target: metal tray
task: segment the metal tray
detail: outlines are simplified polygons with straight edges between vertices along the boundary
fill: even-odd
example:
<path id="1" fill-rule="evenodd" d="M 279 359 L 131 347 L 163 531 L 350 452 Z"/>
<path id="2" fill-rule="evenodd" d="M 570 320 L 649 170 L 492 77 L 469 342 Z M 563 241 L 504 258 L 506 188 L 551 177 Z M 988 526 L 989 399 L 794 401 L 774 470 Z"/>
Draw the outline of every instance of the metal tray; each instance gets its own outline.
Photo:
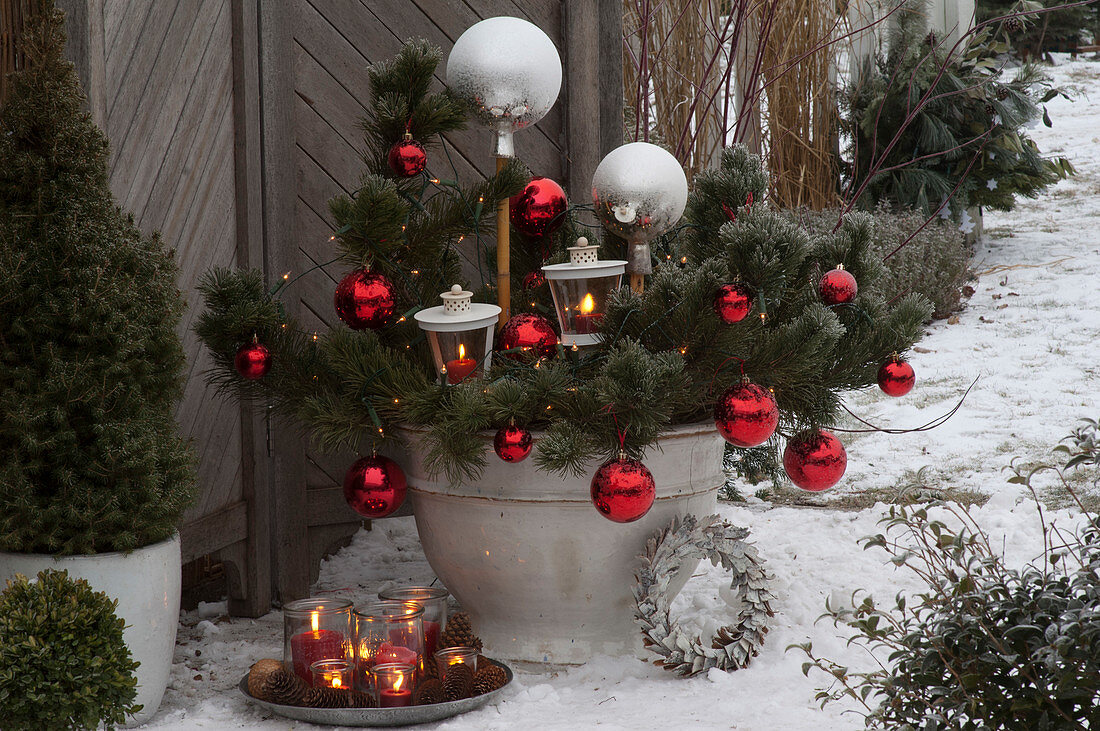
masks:
<path id="1" fill-rule="evenodd" d="M 505 670 L 507 681 L 501 688 L 479 696 L 436 704 L 395 708 L 358 708 L 344 709 L 310 708 L 277 704 L 256 698 L 249 693 L 247 685 L 248 674 L 242 678 L 238 687 L 242 694 L 250 701 L 276 714 L 292 719 L 327 725 L 363 727 L 378 727 L 411 725 L 438 721 L 473 710 L 499 699 L 514 677 L 511 667 L 497 661 L 491 661 Z"/>

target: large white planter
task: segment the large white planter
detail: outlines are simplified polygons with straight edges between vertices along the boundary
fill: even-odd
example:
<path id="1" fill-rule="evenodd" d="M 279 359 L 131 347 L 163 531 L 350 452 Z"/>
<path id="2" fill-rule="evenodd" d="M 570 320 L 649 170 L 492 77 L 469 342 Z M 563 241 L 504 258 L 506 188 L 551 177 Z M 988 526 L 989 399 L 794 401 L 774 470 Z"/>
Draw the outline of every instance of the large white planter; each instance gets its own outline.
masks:
<path id="1" fill-rule="evenodd" d="M 724 482 L 722 463 L 724 441 L 710 422 L 677 428 L 660 440 L 660 448 L 650 450 L 644 461 L 655 477 L 658 498 L 648 515 L 632 524 L 617 524 L 602 517 L 590 502 L 590 479 L 596 465 L 582 478 L 565 478 L 537 471 L 531 459 L 515 465 L 503 462 L 490 453 L 488 465 L 478 483 L 454 486 L 424 474 L 424 450 L 415 431 L 410 431 L 410 453 L 404 463 L 421 543 L 432 569 L 469 614 L 490 656 L 531 662 L 582 663 L 595 654 L 625 654 L 641 649 L 640 634 L 632 621 L 631 592 L 636 568 L 646 540 L 678 514 L 710 515 L 715 511 L 717 490 Z M 695 565 L 684 566 L 672 591 L 679 591 Z"/>
<path id="2" fill-rule="evenodd" d="M 33 579 L 43 569 L 67 570 L 71 578 L 84 578 L 92 588 L 118 600 L 116 614 L 125 621 L 124 639 L 134 659 L 141 663 L 136 671 L 137 685 L 136 703 L 143 705 L 142 711 L 128 719 L 127 725 L 138 725 L 147 721 L 155 714 L 167 685 L 174 652 L 178 624 L 181 586 L 181 555 L 178 535 L 165 541 L 127 553 L 118 553 L 57 557 L 41 554 L 0 553 L 0 587 L 18 573 Z"/>

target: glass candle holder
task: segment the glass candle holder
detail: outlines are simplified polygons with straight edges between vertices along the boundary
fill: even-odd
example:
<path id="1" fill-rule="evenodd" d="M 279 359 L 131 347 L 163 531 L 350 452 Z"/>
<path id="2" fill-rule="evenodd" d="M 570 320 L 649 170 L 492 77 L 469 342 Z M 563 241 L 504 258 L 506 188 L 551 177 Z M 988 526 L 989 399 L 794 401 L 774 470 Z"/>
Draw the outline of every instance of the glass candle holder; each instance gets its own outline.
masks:
<path id="1" fill-rule="evenodd" d="M 422 618 L 425 610 L 414 602 L 380 601 L 355 608 L 355 649 L 361 689 L 370 690 L 373 683 L 372 668 L 380 664 L 407 664 L 416 668 L 423 668 L 425 659 Z"/>
<path id="2" fill-rule="evenodd" d="M 309 685 L 313 681 L 311 667 L 316 661 L 329 659 L 348 660 L 352 655 L 352 602 L 344 599 L 314 597 L 290 602 L 284 606 L 284 665 Z"/>
<path id="3" fill-rule="evenodd" d="M 438 650 L 434 655 L 440 680 L 445 679 L 449 668 L 455 665 L 462 664 L 468 665 L 474 674 L 477 670 L 477 658 L 479 653 L 477 649 L 472 647 L 455 647 Z"/>
<path id="4" fill-rule="evenodd" d="M 374 695 L 380 708 L 411 706 L 412 702 L 412 694 L 415 678 L 416 669 L 414 665 L 405 663 L 381 663 L 373 666 L 372 671 L 374 682 Z"/>
<path id="5" fill-rule="evenodd" d="M 424 610 L 422 621 L 425 640 L 424 655 L 429 662 L 438 648 L 439 639 L 447 620 L 447 598 L 449 594 L 446 589 L 437 587 L 414 586 L 410 587 L 397 587 L 379 592 L 379 599 L 386 600 L 418 603 Z"/>
<path id="6" fill-rule="evenodd" d="M 354 673 L 354 667 L 351 662 L 341 659 L 327 659 L 314 662 L 311 666 L 313 688 L 320 688 L 324 687 L 343 690 L 349 690 L 353 687 Z"/>

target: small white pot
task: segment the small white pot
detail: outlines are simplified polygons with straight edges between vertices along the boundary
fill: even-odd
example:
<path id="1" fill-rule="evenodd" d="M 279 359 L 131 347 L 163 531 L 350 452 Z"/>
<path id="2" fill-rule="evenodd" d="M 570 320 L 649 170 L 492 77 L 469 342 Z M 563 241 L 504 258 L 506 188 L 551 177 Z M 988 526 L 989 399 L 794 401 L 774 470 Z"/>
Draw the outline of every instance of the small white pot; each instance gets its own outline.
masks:
<path id="1" fill-rule="evenodd" d="M 583 663 L 596 654 L 620 655 L 641 650 L 640 633 L 632 620 L 633 575 L 647 539 L 678 515 L 691 514 L 703 516 L 715 513 L 717 489 L 725 482 L 722 466 L 724 441 L 710 422 L 679 427 L 666 434 L 643 460 L 655 478 L 658 493 L 652 510 L 639 521 L 623 524 L 611 522 L 598 513 L 590 499 L 590 478 L 598 465 L 592 465 L 582 478 L 566 478 L 536 470 L 531 458 L 517 464 L 501 462 L 489 449 L 488 463 L 478 483 L 450 486 L 444 477 L 430 478 L 424 473 L 424 447 L 416 430 L 408 430 L 409 454 L 405 464 L 418 531 L 427 559 L 439 578 L 470 614 L 473 626 L 486 645 L 488 655 L 505 659 L 550 663 Z M 680 590 L 694 568 L 695 562 L 684 566 L 670 589 L 670 597 Z"/>
<path id="2" fill-rule="evenodd" d="M 125 621 L 124 639 L 134 659 L 140 663 L 135 672 L 137 679 L 137 703 L 144 706 L 139 713 L 127 718 L 127 726 L 139 725 L 149 720 L 156 713 L 167 685 L 173 657 L 179 617 L 181 582 L 181 557 L 179 536 L 127 553 L 110 553 L 56 557 L 44 554 L 0 553 L 0 588 L 18 573 L 32 579 L 43 569 L 67 570 L 71 578 L 84 578 L 94 590 L 103 592 L 118 602 L 116 614 Z"/>

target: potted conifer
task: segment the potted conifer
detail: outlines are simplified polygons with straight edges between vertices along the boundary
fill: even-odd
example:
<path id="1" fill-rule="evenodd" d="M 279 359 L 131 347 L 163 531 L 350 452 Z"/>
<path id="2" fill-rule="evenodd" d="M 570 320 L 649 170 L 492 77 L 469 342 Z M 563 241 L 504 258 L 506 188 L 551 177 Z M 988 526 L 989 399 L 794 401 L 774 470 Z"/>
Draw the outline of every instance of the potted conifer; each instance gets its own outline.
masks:
<path id="1" fill-rule="evenodd" d="M 114 201 L 107 182 L 108 141 L 82 109 L 83 96 L 73 66 L 63 59 L 63 14 L 50 8 L 28 22 L 21 39 L 27 66 L 11 76 L 11 94 L 0 104 L 0 389 L 0 582 L 17 574 L 33 576 L 45 568 L 63 569 L 118 601 L 118 614 L 126 622 L 125 640 L 137 662 L 138 702 L 144 709 L 130 721 L 143 722 L 156 711 L 167 683 L 178 621 L 180 578 L 179 521 L 193 494 L 193 464 L 189 447 L 177 434 L 173 408 L 181 393 L 182 347 L 176 331 L 183 309 L 173 257 L 156 235 L 144 236 Z"/>
<path id="2" fill-rule="evenodd" d="M 312 335 L 285 314 L 283 285 L 269 290 L 260 272 L 212 271 L 202 284 L 207 306 L 196 328 L 219 366 L 212 379 L 237 395 L 261 397 L 309 426 L 320 447 L 361 451 L 344 481 L 344 494 L 362 514 L 379 518 L 397 506 L 408 488 L 428 563 L 472 617 L 488 651 L 509 659 L 580 663 L 596 652 L 622 652 L 638 639 L 630 617 L 632 574 L 647 539 L 675 516 L 712 513 L 722 475 L 723 437 L 716 428 L 715 407 L 736 386 L 772 407 L 766 443 L 742 455 L 774 460 L 783 435 L 792 443 L 839 417 L 839 392 L 874 384 L 880 366 L 913 344 L 930 309 L 924 297 L 884 291 L 870 215 L 856 214 L 828 233 L 813 234 L 761 201 L 768 184 L 759 159 L 740 147 L 725 151 L 720 169 L 698 176 L 683 224 L 653 244 L 662 262 L 639 294 L 624 286 L 608 296 L 595 343 L 576 348 L 561 343 L 550 321 L 556 308 L 539 266 L 563 261 L 580 234 L 599 235 L 559 210 L 559 231 L 522 239 L 511 250 L 512 319 L 495 335 L 496 353 L 477 371 L 475 331 L 442 368 L 439 340 L 417 326 L 442 298 L 464 299 L 463 313 L 497 300 L 496 281 L 484 278 L 462 293 L 462 256 L 496 258 L 484 234 L 497 203 L 539 182 L 515 158 L 500 166 L 495 176 L 467 187 L 452 181 L 442 154 L 425 169 L 423 143 L 463 125 L 463 108 L 451 94 L 429 92 L 442 53 L 423 42 L 412 42 L 393 60 L 371 67 L 365 147 L 368 170 L 355 194 L 331 200 L 335 245 L 348 272 L 336 291 L 336 310 L 347 325 Z M 597 497 L 597 476 L 619 468 L 623 474 L 643 460 L 651 476 L 649 513 L 621 512 Z M 626 242 L 604 234 L 601 259 L 622 259 Z M 851 282 L 841 299 L 832 281 Z M 401 164 L 406 153 L 418 163 L 413 170 Z M 396 455 L 398 465 L 375 451 Z"/>

